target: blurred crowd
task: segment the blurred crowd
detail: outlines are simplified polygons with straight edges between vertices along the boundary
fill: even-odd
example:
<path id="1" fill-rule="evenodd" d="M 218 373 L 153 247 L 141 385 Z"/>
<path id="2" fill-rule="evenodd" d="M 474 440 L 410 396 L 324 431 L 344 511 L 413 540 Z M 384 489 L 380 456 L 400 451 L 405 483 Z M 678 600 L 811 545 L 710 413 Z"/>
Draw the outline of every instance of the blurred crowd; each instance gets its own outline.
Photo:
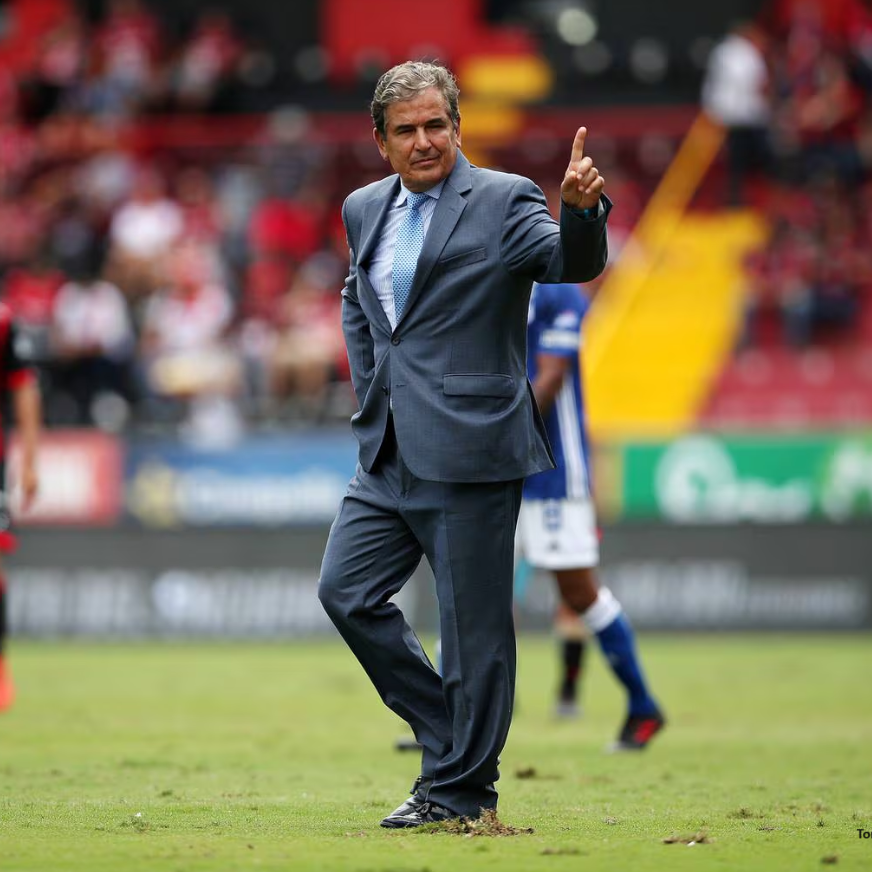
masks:
<path id="1" fill-rule="evenodd" d="M 306 112 L 290 107 L 259 115 L 222 114 L 231 95 L 262 80 L 270 66 L 263 49 L 243 38 L 225 13 L 204 10 L 175 38 L 142 0 L 108 0 L 98 20 L 71 11 L 44 35 L 27 70 L 0 69 L 0 298 L 12 308 L 20 329 L 22 352 L 39 367 L 48 425 L 178 430 L 202 442 L 231 442 L 246 428 L 346 419 L 356 409 L 342 336 L 339 289 L 348 270 L 348 253 L 339 208 L 345 192 L 385 173 L 373 144 L 310 137 Z M 625 162 L 637 167 L 648 188 L 659 178 L 672 151 L 656 136 L 629 137 L 631 156 L 619 154 L 621 146 L 604 136 L 598 140 L 598 157 L 623 208 L 610 224 L 611 250 L 619 251 L 647 198 L 632 174 L 619 171 Z M 566 156 L 536 138 L 489 150 L 487 160 L 540 179 L 560 178 Z M 256 118 L 261 134 L 232 134 L 245 117 Z M 183 134 L 161 138 L 159 128 L 181 121 Z"/>
<path id="2" fill-rule="evenodd" d="M 239 96 L 267 81 L 276 67 L 268 51 L 255 39 L 239 34 L 228 12 L 205 3 L 181 32 L 161 21 L 143 0 L 106 0 L 100 20 L 92 21 L 74 0 L 58 0 L 64 11 L 47 33 L 42 34 L 22 81 L 22 111 L 30 121 L 39 121 L 59 111 L 84 113 L 108 121 L 132 117 L 144 112 L 245 110 Z"/>
<path id="3" fill-rule="evenodd" d="M 856 337 L 859 310 L 867 304 L 872 281 L 872 223 L 869 206 L 872 201 L 872 9 L 863 0 L 775 0 L 760 21 L 738 25 L 712 52 L 703 91 L 703 109 L 727 128 L 727 200 L 733 205 L 752 205 L 768 216 L 770 225 L 766 245 L 750 254 L 747 263 L 747 307 L 741 348 L 748 348 L 772 340 L 797 348 L 828 342 L 845 343 Z"/>
<path id="4" fill-rule="evenodd" d="M 276 426 L 346 417 L 354 408 L 341 332 L 339 289 L 346 273 L 348 255 L 338 207 L 345 192 L 384 172 L 374 146 L 307 139 L 305 119 L 292 109 L 245 117 L 247 97 L 268 82 L 275 64 L 258 38 L 239 33 L 227 13 L 205 8 L 170 28 L 143 0 L 106 0 L 96 18 L 75 5 L 42 35 L 25 69 L 0 64 L 0 296 L 12 309 L 21 329 L 22 351 L 39 366 L 49 425 L 94 425 L 117 431 L 129 427 L 180 427 L 198 438 L 217 442 L 234 438 L 250 422 Z M 753 205 L 770 217 L 766 244 L 747 258 L 748 307 L 742 347 L 752 347 L 772 337 L 795 347 L 852 336 L 872 282 L 872 40 L 872 13 L 864 0 L 776 0 L 759 20 L 737 26 L 710 54 L 702 100 L 704 109 L 727 129 L 726 199 L 733 205 Z M 619 142 L 600 136 L 596 156 L 619 208 L 610 221 L 610 249 L 617 256 L 674 151 L 669 139 L 646 130 Z M 545 139 L 533 136 L 490 149 L 485 159 L 540 180 L 557 177 L 549 162 L 564 160 Z M 246 117 L 258 117 L 269 134 L 261 137 L 218 135 Z M 174 121 L 192 121 L 172 147 L 154 145 L 155 129 Z"/>
<path id="5" fill-rule="evenodd" d="M 130 144 L 130 127 L 154 111 L 203 114 L 218 105 L 223 86 L 238 73 L 248 51 L 223 12 L 202 12 L 186 39 L 173 47 L 163 40 L 161 24 L 139 0 L 113 0 L 101 22 L 87 23 L 73 12 L 44 38 L 35 67 L 25 75 L 0 70 L 0 292 L 17 319 L 23 353 L 40 367 L 49 424 L 91 425 L 117 431 L 131 424 L 182 425 L 203 439 L 231 439 L 246 419 L 286 421 L 346 412 L 350 396 L 336 293 L 347 271 L 347 252 L 335 193 L 322 166 L 323 152 L 301 142 L 287 142 L 252 153 L 150 151 Z"/>

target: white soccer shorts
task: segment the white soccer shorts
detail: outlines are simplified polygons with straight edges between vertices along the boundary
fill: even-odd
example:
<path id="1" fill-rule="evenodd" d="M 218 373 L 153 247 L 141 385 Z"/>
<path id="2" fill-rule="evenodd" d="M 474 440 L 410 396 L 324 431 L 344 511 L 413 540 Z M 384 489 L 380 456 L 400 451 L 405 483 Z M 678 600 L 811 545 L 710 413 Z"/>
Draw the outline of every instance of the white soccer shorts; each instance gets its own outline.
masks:
<path id="1" fill-rule="evenodd" d="M 533 500 L 523 499 L 517 528 L 516 547 L 530 565 L 537 568 L 552 570 L 586 568 L 596 567 L 599 562 L 599 541 L 594 507 L 591 499 L 571 500 Z"/>

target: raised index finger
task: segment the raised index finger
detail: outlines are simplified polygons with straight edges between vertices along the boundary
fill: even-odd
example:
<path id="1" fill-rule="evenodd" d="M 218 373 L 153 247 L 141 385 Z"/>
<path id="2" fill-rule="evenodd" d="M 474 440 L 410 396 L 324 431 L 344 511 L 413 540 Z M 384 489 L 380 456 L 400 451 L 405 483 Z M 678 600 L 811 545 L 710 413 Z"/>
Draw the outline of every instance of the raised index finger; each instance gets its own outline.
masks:
<path id="1" fill-rule="evenodd" d="M 570 165 L 577 165 L 583 157 L 584 153 L 584 148 L 587 132 L 586 127 L 580 127 L 577 132 L 573 141 Z"/>

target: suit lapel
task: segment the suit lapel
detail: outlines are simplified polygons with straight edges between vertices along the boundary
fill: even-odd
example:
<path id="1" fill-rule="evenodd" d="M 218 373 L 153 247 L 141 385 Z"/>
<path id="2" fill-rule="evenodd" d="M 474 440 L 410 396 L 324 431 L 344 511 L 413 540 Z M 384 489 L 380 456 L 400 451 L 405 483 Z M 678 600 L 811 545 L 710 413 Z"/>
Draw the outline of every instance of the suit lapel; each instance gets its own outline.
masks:
<path id="1" fill-rule="evenodd" d="M 370 320 L 379 320 L 386 332 L 391 333 L 390 323 L 371 283 L 365 266 L 370 260 L 381 237 L 382 230 L 388 210 L 396 198 L 399 185 L 398 177 L 394 176 L 387 188 L 387 194 L 374 195 L 365 205 L 361 225 L 364 235 L 357 258 L 358 276 L 365 291 L 365 296 L 361 298 L 361 304 L 370 314 Z"/>
<path id="2" fill-rule="evenodd" d="M 432 217 L 418 262 L 412 287 L 402 315 L 398 322 L 398 327 L 413 307 L 466 206 L 466 199 L 461 195 L 471 190 L 469 164 L 463 154 L 458 152 L 455 167 L 443 188 Z"/>
<path id="3" fill-rule="evenodd" d="M 394 176 L 391 183 L 387 187 L 387 192 L 373 197 L 365 204 L 361 227 L 365 235 L 361 242 L 357 260 L 358 265 L 365 264 L 371 257 L 380 238 L 386 215 L 390 206 L 396 198 L 399 187 L 399 177 Z"/>
<path id="4" fill-rule="evenodd" d="M 364 311 L 371 322 L 379 322 L 383 330 L 389 334 L 393 332 L 390 323 L 382 305 L 365 269 L 359 267 L 357 272 L 359 288 L 363 289 L 359 296 L 359 302 Z"/>

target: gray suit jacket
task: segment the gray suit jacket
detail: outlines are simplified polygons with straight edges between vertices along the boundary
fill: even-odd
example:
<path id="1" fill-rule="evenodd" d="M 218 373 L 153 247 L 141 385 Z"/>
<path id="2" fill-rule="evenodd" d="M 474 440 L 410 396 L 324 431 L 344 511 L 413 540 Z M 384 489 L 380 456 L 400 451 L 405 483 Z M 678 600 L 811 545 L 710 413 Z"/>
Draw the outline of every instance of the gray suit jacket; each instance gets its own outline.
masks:
<path id="1" fill-rule="evenodd" d="M 526 322 L 532 282 L 589 281 L 601 273 L 607 261 L 606 218 L 612 204 L 604 197 L 605 210 L 598 219 L 585 219 L 564 208 L 559 223 L 551 218 L 542 191 L 527 178 L 475 167 L 459 152 L 456 165 L 446 182 L 431 219 L 407 304 L 393 332 L 367 274 L 367 267 L 379 240 L 385 217 L 400 188 L 397 174 L 352 192 L 341 210 L 351 253 L 351 269 L 343 290 L 343 326 L 353 382 L 360 408 L 351 420 L 364 470 L 371 471 L 384 436 L 390 405 L 400 453 L 409 470 L 420 479 L 448 482 L 483 482 L 519 479 L 555 466 L 526 374 Z"/>

